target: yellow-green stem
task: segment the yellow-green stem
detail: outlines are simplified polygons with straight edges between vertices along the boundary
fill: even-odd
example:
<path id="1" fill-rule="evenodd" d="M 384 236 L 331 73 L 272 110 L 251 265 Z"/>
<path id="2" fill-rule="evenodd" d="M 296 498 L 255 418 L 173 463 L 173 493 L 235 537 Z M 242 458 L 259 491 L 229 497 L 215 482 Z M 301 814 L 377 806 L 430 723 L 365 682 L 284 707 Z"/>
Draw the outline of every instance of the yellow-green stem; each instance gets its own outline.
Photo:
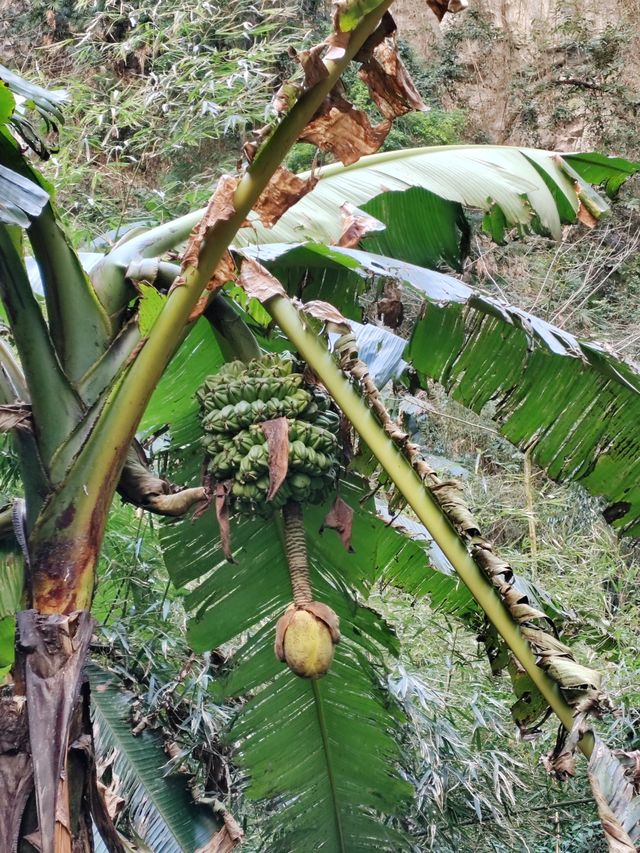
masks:
<path id="1" fill-rule="evenodd" d="M 307 329 L 295 307 L 286 297 L 276 296 L 264 303 L 270 314 L 304 359 L 313 369 L 429 532 L 499 633 L 565 727 L 570 730 L 573 722 L 573 711 L 562 695 L 558 686 L 537 664 L 533 650 L 524 638 L 489 581 L 472 559 L 463 543 L 438 505 L 397 448 L 387 436 L 373 414 L 339 368 L 321 341 Z M 581 750 L 589 757 L 593 748 L 593 736 L 588 732 L 579 743 Z"/>

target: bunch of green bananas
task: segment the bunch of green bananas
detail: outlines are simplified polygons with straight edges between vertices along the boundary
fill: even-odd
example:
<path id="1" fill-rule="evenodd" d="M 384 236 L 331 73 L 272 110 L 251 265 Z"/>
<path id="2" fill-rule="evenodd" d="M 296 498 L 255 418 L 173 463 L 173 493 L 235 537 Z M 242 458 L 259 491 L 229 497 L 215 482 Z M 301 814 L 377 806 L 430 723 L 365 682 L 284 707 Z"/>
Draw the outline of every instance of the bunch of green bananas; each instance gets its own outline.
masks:
<path id="1" fill-rule="evenodd" d="M 248 363 L 234 362 L 225 365 L 218 374 L 207 378 L 198 392 L 202 415 L 203 443 L 208 459 L 208 468 L 217 481 L 232 480 L 231 497 L 234 510 L 256 514 L 267 514 L 281 507 L 289 500 L 314 503 L 322 501 L 335 484 L 337 462 L 339 417 L 331 407 L 330 397 L 316 386 L 307 385 L 292 358 L 287 355 L 268 355 Z M 269 451 L 262 423 L 280 417 L 287 417 L 289 429 L 289 465 L 286 479 L 272 500 L 267 503 L 266 497 L 269 487 Z"/>

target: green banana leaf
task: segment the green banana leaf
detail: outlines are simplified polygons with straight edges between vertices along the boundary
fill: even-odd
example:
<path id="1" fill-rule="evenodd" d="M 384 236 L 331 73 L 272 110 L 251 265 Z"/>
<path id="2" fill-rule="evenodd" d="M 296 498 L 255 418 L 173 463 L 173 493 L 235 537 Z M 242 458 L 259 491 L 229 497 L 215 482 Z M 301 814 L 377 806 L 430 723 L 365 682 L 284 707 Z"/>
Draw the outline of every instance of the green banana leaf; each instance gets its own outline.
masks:
<path id="1" fill-rule="evenodd" d="M 317 185 L 280 218 L 274 228 L 266 229 L 255 217 L 250 218 L 251 226 L 240 231 L 235 242 L 239 246 L 312 241 L 329 245 L 336 243 L 342 228 L 341 206 L 346 202 L 363 209 L 389 225 L 386 233 L 369 238 L 369 248 L 417 263 L 438 266 L 442 261 L 458 267 L 468 236 L 468 226 L 462 208 L 476 209 L 485 213 L 485 226 L 497 239 L 502 239 L 506 227 L 519 226 L 560 238 L 562 222 L 575 222 L 581 202 L 597 217 L 607 210 L 606 202 L 592 191 L 587 181 L 604 182 L 612 190 L 640 169 L 640 165 L 617 158 L 601 158 L 597 155 L 581 154 L 564 157 L 553 152 L 522 148 L 480 145 L 458 145 L 430 147 L 380 153 L 363 158 L 349 167 L 333 164 L 316 171 Z"/>
<path id="2" fill-rule="evenodd" d="M 393 259 L 361 251 L 308 244 L 301 246 L 272 245 L 253 252 L 285 282 L 300 281 L 296 268 L 316 265 L 325 290 L 332 290 L 333 270 L 342 276 L 344 269 L 363 278 L 388 277 L 401 282 L 424 298 L 424 306 L 404 356 L 422 376 L 437 380 L 460 402 L 477 412 L 489 405 L 503 435 L 520 448 L 530 447 L 532 457 L 555 481 L 575 481 L 606 501 L 605 517 L 620 532 L 634 536 L 640 535 L 640 376 L 637 369 L 596 344 L 577 340 L 573 335 L 502 301 L 480 295 L 455 278 Z"/>
<path id="3" fill-rule="evenodd" d="M 208 842 L 220 827 L 212 811 L 195 803 L 184 780 L 177 774 L 167 772 L 167 757 L 161 746 L 160 738 L 151 732 L 145 731 L 134 737 L 130 723 L 131 696 L 113 673 L 95 664 L 90 664 L 89 671 L 92 693 L 92 711 L 97 758 L 109 758 L 116 783 L 115 793 L 126 800 L 126 814 L 134 833 L 155 853 L 191 853 Z"/>
<path id="4" fill-rule="evenodd" d="M 213 511 L 193 523 L 180 521 L 164 526 L 161 535 L 166 564 L 176 586 L 190 585 L 184 606 L 196 612 L 188 627 L 189 642 L 197 652 L 212 649 L 249 632 L 216 689 L 216 699 L 251 695 L 250 701 L 243 705 L 229 733 L 237 760 L 251 778 L 246 795 L 259 801 L 277 799 L 281 803 L 270 834 L 270 851 L 303 851 L 324 848 L 334 851 L 401 850 L 408 846 L 401 833 L 382 818 L 400 814 L 412 790 L 397 773 L 402 757 L 396 741 L 404 718 L 384 688 L 383 652 L 397 653 L 397 639 L 382 618 L 359 602 L 377 576 L 375 519 L 357 510 L 352 539 L 354 554 L 347 554 L 335 531 L 319 532 L 328 505 L 305 508 L 313 592 L 340 615 L 342 637 L 331 672 L 319 682 L 301 681 L 276 659 L 273 650 L 275 623 L 292 598 L 279 524 L 276 520 L 246 519 L 232 523 L 231 537 L 235 563 L 224 560 Z M 352 489 L 343 495 L 357 509 L 358 492 Z"/>

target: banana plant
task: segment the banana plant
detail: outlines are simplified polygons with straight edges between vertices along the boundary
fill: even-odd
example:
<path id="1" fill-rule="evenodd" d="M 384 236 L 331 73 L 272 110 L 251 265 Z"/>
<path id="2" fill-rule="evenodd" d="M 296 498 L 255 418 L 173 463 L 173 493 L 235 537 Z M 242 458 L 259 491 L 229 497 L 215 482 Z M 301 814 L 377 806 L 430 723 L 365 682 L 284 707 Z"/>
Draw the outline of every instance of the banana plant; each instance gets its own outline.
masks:
<path id="1" fill-rule="evenodd" d="M 173 584 L 188 589 L 189 641 L 198 652 L 244 637 L 230 666 L 221 674 L 210 700 L 244 699 L 228 736 L 249 778 L 248 796 L 274 804 L 269 850 L 398 850 L 412 846 L 400 819 L 412 791 L 403 776 L 398 738 L 404 717 L 385 686 L 386 665 L 398 649 L 392 627 L 365 604 L 372 585 L 384 579 L 431 599 L 476 627 L 483 612 L 491 625 L 487 641 L 492 660 L 510 668 L 520 717 L 524 700 L 560 717 L 562 735 L 548 765 L 559 776 L 571 774 L 576 747 L 590 756 L 589 774 L 609 839 L 629 851 L 639 835 L 638 803 L 621 761 L 593 735 L 589 717 L 607 709 L 598 674 L 580 663 L 549 627 L 550 605 L 500 557 L 481 533 L 456 486 L 437 477 L 421 451 L 390 418 L 350 321 L 360 318 L 359 296 L 373 281 L 390 278 L 422 294 L 426 306 L 403 353 L 422 381 L 432 376 L 473 409 L 495 399 L 502 430 L 515 444 L 534 445 L 535 458 L 556 478 L 575 479 L 610 501 L 609 517 L 628 533 L 637 533 L 639 493 L 635 476 L 640 387 L 637 373 L 614 356 L 503 304 L 480 297 L 457 281 L 422 265 L 461 267 L 471 227 L 468 209 L 482 212 L 484 228 L 498 241 L 511 229 L 558 235 L 562 223 L 595 222 L 608 206 L 591 184 L 614 190 L 640 167 L 618 158 L 472 146 L 375 154 L 395 116 L 422 105 L 395 51 L 390 0 L 339 4 L 331 36 L 299 56 L 303 73 L 274 96 L 272 121 L 245 147 L 242 171 L 221 177 L 206 208 L 123 241 L 86 273 L 57 216 L 52 191 L 25 157 L 15 133 L 28 133 L 16 117 L 15 80 L 0 71 L 0 176 L 7 191 L 0 214 L 0 292 L 11 341 L 0 349 L 1 422 L 11 434 L 19 462 L 21 492 L 4 514 L 3 537 L 24 564 L 23 580 L 2 597 L 2 621 L 17 625 L 12 675 L 3 701 L 1 832 L 8 849 L 90 850 L 92 818 L 110 850 L 127 850 L 96 783 L 88 690 L 82 671 L 89 652 L 97 564 L 113 495 L 168 519 L 160 535 Z M 341 446 L 351 428 L 360 438 L 368 477 L 351 470 L 348 452 L 337 464 L 337 493 L 302 511 L 308 481 L 298 479 L 282 513 L 257 505 L 253 516 L 228 518 L 230 486 L 209 458 L 204 479 L 198 391 L 231 361 L 229 385 L 267 351 L 295 353 L 342 419 Z M 371 492 L 370 478 L 398 493 L 432 546 L 387 525 Z M 281 162 L 297 139 L 311 140 L 343 162 L 298 177 L 288 173 Z M 376 126 L 347 102 L 337 83 L 353 59 L 385 120 Z M 286 436 L 271 438 L 266 424 L 268 498 L 273 505 L 287 473 Z M 168 470 L 161 477 L 145 458 L 144 441 L 169 430 Z M 221 394 L 219 418 L 226 426 L 248 413 L 245 382 L 242 410 Z M 43 296 L 33 291 L 24 262 L 25 236 L 38 266 Z M 321 666 L 313 673 L 295 663 L 294 645 L 305 659 L 323 643 Z M 272 649 L 274 629 L 293 596 L 295 608 L 278 630 L 279 661 Z M 220 844 L 237 844 L 225 821 L 216 835 Z M 274 406 L 269 424 L 291 414 Z M 13 641 L 0 635 L 8 659 Z M 325 332 L 339 335 L 332 351 Z M 179 267 L 167 255 L 181 249 Z"/>

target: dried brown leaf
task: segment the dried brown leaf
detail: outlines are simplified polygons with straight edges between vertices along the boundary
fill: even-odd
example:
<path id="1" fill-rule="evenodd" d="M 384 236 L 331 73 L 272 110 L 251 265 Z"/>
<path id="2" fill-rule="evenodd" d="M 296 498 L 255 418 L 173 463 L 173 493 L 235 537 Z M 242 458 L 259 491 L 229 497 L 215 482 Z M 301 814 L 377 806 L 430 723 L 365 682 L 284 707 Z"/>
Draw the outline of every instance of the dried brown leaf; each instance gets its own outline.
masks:
<path id="1" fill-rule="evenodd" d="M 399 286 L 395 281 L 385 284 L 384 297 L 376 303 L 376 310 L 378 318 L 382 320 L 386 327 L 396 330 L 402 324 L 404 317 L 404 306 L 402 300 L 402 293 Z"/>
<path id="2" fill-rule="evenodd" d="M 300 136 L 300 140 L 312 143 L 322 150 L 330 152 L 346 166 L 358 161 L 362 156 L 375 153 L 383 143 L 391 127 L 391 121 L 385 120 L 376 126 L 372 126 L 366 113 L 353 107 L 340 93 L 334 90 L 325 100 L 319 110 Z"/>
<path id="3" fill-rule="evenodd" d="M 640 839 L 640 800 L 635 794 L 633 786 L 626 777 L 624 767 L 612 752 L 596 737 L 593 752 L 589 761 L 588 774 L 589 779 L 607 841 L 610 853 L 636 853 Z"/>
<path id="4" fill-rule="evenodd" d="M 114 782 L 109 787 L 98 780 L 97 789 L 99 794 L 103 801 L 107 813 L 112 820 L 115 820 L 123 810 L 126 800 L 118 795 Z"/>
<path id="5" fill-rule="evenodd" d="M 79 611 L 65 615 L 39 613 L 34 610 L 23 610 L 17 616 L 20 655 L 24 662 L 25 683 L 28 708 L 28 722 L 35 787 L 38 805 L 40 843 L 43 853 L 56 853 L 56 842 L 64 828 L 60 821 L 64 811 L 59 810 L 61 783 L 65 779 L 64 770 L 71 727 L 79 696 L 92 632 L 95 622 L 87 611 Z M 52 718 L 57 722 L 53 730 L 51 724 Z"/>
<path id="6" fill-rule="evenodd" d="M 213 294 L 222 288 L 227 282 L 236 280 L 237 272 L 235 263 L 229 251 L 226 250 L 208 282 L 203 293 L 189 315 L 188 322 L 194 322 L 199 318 L 206 308 Z"/>
<path id="7" fill-rule="evenodd" d="M 332 61 L 336 61 L 342 59 L 345 53 L 351 37 L 351 33 L 337 30 L 330 35 L 324 42 L 329 47 L 324 55 L 324 59 Z"/>
<path id="8" fill-rule="evenodd" d="M 223 175 L 219 180 L 214 192 L 209 201 L 203 217 L 190 234 L 182 259 L 182 271 L 189 267 L 198 268 L 200 253 L 205 237 L 217 222 L 229 220 L 235 213 L 233 199 L 238 183 L 238 178 L 230 175 Z M 179 286 L 185 282 L 181 274 L 172 287 Z"/>
<path id="9" fill-rule="evenodd" d="M 244 834 L 241 828 L 230 813 L 225 810 L 223 814 L 224 826 L 212 837 L 208 843 L 196 850 L 196 853 L 229 853 L 242 842 Z"/>
<path id="10" fill-rule="evenodd" d="M 246 258 L 242 264 L 239 282 L 249 297 L 256 298 L 261 302 L 265 302 L 275 296 L 286 296 L 286 292 L 278 280 L 266 269 L 256 261 L 250 258 Z"/>
<path id="11" fill-rule="evenodd" d="M 330 303 L 319 300 L 311 300 L 305 303 L 301 307 L 305 314 L 331 326 L 337 331 L 347 333 L 350 329 L 349 322 L 339 310 Z"/>
<path id="12" fill-rule="evenodd" d="M 351 540 L 353 520 L 353 510 L 341 497 L 337 496 L 329 512 L 323 521 L 322 528 L 335 529 L 339 534 L 342 542 L 347 551 L 352 552 Z"/>
<path id="13" fill-rule="evenodd" d="M 326 47 L 325 43 L 320 43 L 307 50 L 297 53 L 296 57 L 303 69 L 305 78 L 305 88 L 309 89 L 328 76 L 328 70 L 323 61 L 323 57 Z"/>
<path id="14" fill-rule="evenodd" d="M 371 57 L 375 48 L 398 29 L 395 21 L 390 12 L 386 11 L 377 28 L 366 40 L 356 55 L 355 60 L 361 63 L 366 63 Z"/>
<path id="15" fill-rule="evenodd" d="M 289 445 L 289 423 L 286 416 L 262 422 L 262 429 L 265 435 L 268 449 L 269 481 L 269 487 L 266 498 L 268 502 L 275 496 L 286 478 L 288 471 Z"/>
<path id="16" fill-rule="evenodd" d="M 594 228 L 598 224 L 598 220 L 580 200 L 577 213 L 577 217 L 580 222 L 589 228 Z"/>
<path id="17" fill-rule="evenodd" d="M 329 629 L 333 643 L 336 644 L 340 641 L 339 618 L 335 611 L 327 605 L 321 602 L 316 601 L 312 601 L 303 605 L 303 609 L 311 613 L 327 625 Z"/>
<path id="18" fill-rule="evenodd" d="M 442 21 L 444 15 L 448 12 L 453 14 L 461 12 L 468 7 L 468 0 L 427 0 L 427 4 L 434 13 L 438 19 L 438 21 Z"/>
<path id="19" fill-rule="evenodd" d="M 230 562 L 234 562 L 231 549 L 230 532 L 229 505 L 229 495 L 232 484 L 230 480 L 225 482 L 217 483 L 215 489 L 215 503 L 216 515 L 220 529 L 221 543 L 225 557 Z"/>
<path id="20" fill-rule="evenodd" d="M 422 99 L 397 51 L 396 36 L 394 32 L 374 48 L 371 56 L 362 66 L 357 75 L 365 82 L 373 99 L 383 116 L 390 120 L 414 110 L 426 111 L 428 108 Z"/>
<path id="21" fill-rule="evenodd" d="M 0 406 L 0 433 L 8 432 L 14 429 L 28 432 L 32 430 L 31 404 L 22 402 L 19 402 Z"/>
<path id="22" fill-rule="evenodd" d="M 273 226 L 288 209 L 314 188 L 318 181 L 316 177 L 312 176 L 306 179 L 300 178 L 284 167 L 279 167 L 258 200 L 253 209 L 258 215 L 262 224 L 269 228 Z"/>
<path id="23" fill-rule="evenodd" d="M 384 230 L 385 225 L 379 221 L 348 203 L 344 203 L 340 208 L 343 222 L 341 233 L 336 245 L 340 247 L 349 248 L 355 248 L 363 237 L 374 232 Z"/>

